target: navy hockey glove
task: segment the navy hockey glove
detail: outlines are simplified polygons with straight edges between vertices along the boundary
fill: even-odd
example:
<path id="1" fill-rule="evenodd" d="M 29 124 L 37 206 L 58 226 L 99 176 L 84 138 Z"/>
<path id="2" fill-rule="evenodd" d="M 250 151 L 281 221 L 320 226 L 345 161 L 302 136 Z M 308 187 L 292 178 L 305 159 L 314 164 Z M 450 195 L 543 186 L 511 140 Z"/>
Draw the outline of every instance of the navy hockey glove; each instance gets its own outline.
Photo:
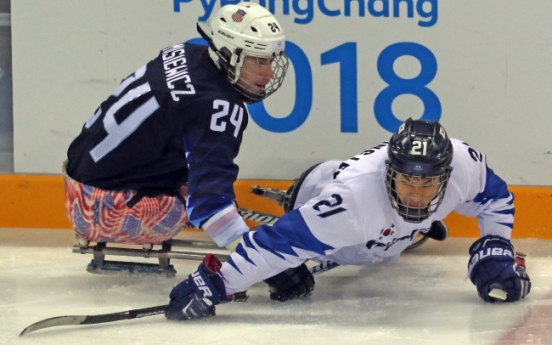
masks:
<path id="1" fill-rule="evenodd" d="M 280 273 L 263 281 L 269 285 L 270 296 L 271 300 L 277 300 L 283 302 L 300 297 L 310 296 L 314 288 L 315 283 L 313 276 L 304 263 L 297 267 L 287 269 Z"/>
<path id="2" fill-rule="evenodd" d="M 186 279 L 173 288 L 170 294 L 170 302 L 165 312 L 166 318 L 170 320 L 186 320 L 207 317 L 215 315 L 215 305 L 233 300 L 226 295 L 225 288 L 222 278 L 217 274 L 222 265 L 219 259 L 210 253 L 199 266 L 197 270 Z"/>
<path id="3" fill-rule="evenodd" d="M 514 249 L 509 240 L 499 236 L 488 235 L 475 241 L 469 249 L 470 257 L 468 268 L 468 272 L 471 282 L 476 285 L 479 296 L 486 302 L 495 302 L 494 298 L 489 296 L 489 292 L 493 289 L 497 288 L 507 293 L 505 302 L 513 302 L 525 297 L 530 291 L 531 287 L 531 283 L 529 278 L 525 271 L 525 260 L 521 256 L 516 258 Z"/>

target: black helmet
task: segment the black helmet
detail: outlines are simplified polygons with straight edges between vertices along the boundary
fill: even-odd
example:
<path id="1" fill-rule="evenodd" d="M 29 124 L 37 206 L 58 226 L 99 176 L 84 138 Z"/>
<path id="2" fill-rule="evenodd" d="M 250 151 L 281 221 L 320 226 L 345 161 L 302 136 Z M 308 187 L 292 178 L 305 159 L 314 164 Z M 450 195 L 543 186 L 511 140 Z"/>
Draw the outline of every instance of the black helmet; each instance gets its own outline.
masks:
<path id="1" fill-rule="evenodd" d="M 388 145 L 388 154 L 389 158 L 386 162 L 387 170 L 387 190 L 392 207 L 396 209 L 405 221 L 417 223 L 426 219 L 435 212 L 442 201 L 452 169 L 451 165 L 453 154 L 452 144 L 445 130 L 437 121 L 414 120 L 410 118 L 401 125 L 391 138 Z M 431 194 L 431 198 L 422 204 L 416 205 L 401 199 L 397 192 L 397 178 L 401 179 L 403 185 L 408 181 L 407 188 L 419 188 L 423 184 L 428 189 L 430 184 L 435 192 Z M 404 195 L 403 199 L 409 198 Z"/>

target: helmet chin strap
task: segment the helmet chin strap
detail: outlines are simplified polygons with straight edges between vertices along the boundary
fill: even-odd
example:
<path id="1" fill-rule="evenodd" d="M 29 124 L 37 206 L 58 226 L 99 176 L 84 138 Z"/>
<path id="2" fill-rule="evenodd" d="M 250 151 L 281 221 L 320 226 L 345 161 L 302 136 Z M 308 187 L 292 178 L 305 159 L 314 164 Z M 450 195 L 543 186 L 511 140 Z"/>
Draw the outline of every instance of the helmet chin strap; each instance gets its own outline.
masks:
<path id="1" fill-rule="evenodd" d="M 430 214 L 431 214 L 429 210 L 431 206 L 431 204 L 426 207 L 420 208 L 408 207 L 403 204 L 398 195 L 396 191 L 395 182 L 394 178 L 393 178 L 388 175 L 385 182 L 391 186 L 388 186 L 388 195 L 392 206 L 405 222 L 412 223 L 420 223 L 429 218 Z M 432 200 L 432 202 L 435 198 L 439 197 L 439 192 Z"/>
<path id="2" fill-rule="evenodd" d="M 218 51 L 211 38 L 205 31 L 202 27 L 199 22 L 196 25 L 197 30 L 201 37 L 207 41 L 209 46 L 214 52 L 218 52 Z"/>
<path id="3" fill-rule="evenodd" d="M 259 93 L 255 93 L 249 92 L 241 87 L 242 86 L 237 85 L 241 90 L 242 99 L 245 103 L 252 104 L 258 102 L 264 98 L 266 92 L 264 91 L 263 91 Z"/>
<path id="4" fill-rule="evenodd" d="M 236 84 L 238 81 L 240 77 L 241 73 L 241 68 L 243 67 L 245 56 L 242 57 L 242 49 L 238 48 L 232 55 L 229 68 L 234 68 L 234 76 L 231 81 L 232 84 Z"/>
<path id="5" fill-rule="evenodd" d="M 210 50 L 215 53 L 218 58 L 216 59 L 219 68 L 227 73 L 232 66 L 236 66 L 239 61 L 244 59 L 240 58 L 242 49 L 236 49 L 236 54 L 232 54 L 232 53 L 228 48 L 224 47 L 221 49 L 217 49 L 212 39 L 205 31 L 199 23 L 197 23 L 197 30 L 201 37 L 207 41 L 209 46 Z M 239 72 L 235 72 L 234 77 L 232 81 L 233 84 L 236 83 L 239 78 Z M 241 64 L 240 67 L 241 70 Z"/>
<path id="6" fill-rule="evenodd" d="M 399 214 L 406 222 L 413 223 L 420 223 L 425 220 L 429 218 L 429 207 L 423 208 L 414 208 L 406 207 L 399 203 L 397 209 Z"/>

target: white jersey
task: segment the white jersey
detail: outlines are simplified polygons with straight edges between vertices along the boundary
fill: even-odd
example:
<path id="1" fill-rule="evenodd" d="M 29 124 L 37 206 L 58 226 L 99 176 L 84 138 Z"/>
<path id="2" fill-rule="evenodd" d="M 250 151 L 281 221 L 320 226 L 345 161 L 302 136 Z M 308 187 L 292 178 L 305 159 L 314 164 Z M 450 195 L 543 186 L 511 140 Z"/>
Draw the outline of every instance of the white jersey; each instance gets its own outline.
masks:
<path id="1" fill-rule="evenodd" d="M 509 239 L 513 225 L 513 196 L 508 190 L 506 183 L 498 177 L 487 167 L 485 155 L 476 151 L 460 140 L 451 139 L 453 146 L 452 172 L 444 198 L 437 211 L 421 223 L 408 223 L 392 208 L 386 190 L 386 173 L 387 147 L 386 143 L 365 151 L 345 162 L 332 161 L 321 164 L 310 173 L 301 186 L 294 210 L 287 213 L 272 226 L 264 225 L 255 232 L 246 233 L 235 251 L 221 269 L 228 294 L 243 290 L 290 267 L 295 267 L 307 260 L 332 260 L 340 264 L 364 265 L 393 261 L 411 244 L 417 234 L 428 232 L 432 221 L 441 220 L 454 210 L 469 217 L 477 217 L 481 235 L 496 235 Z"/>

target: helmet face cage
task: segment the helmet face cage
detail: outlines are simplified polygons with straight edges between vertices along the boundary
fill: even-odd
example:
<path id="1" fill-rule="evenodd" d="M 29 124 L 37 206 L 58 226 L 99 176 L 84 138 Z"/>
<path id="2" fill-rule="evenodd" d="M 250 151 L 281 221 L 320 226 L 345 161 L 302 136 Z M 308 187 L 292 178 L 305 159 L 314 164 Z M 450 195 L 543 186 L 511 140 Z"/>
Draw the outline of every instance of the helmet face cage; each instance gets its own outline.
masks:
<path id="1" fill-rule="evenodd" d="M 386 162 L 386 188 L 391 205 L 405 221 L 415 223 L 422 222 L 436 212 L 443 200 L 452 170 L 451 164 L 453 155 L 452 144 L 445 130 L 437 121 L 430 122 L 428 121 L 407 119 L 392 136 L 388 145 L 388 154 L 389 158 Z"/>
<path id="2" fill-rule="evenodd" d="M 222 6 L 213 17 L 210 24 L 210 56 L 218 67 L 227 74 L 228 79 L 242 96 L 243 100 L 248 103 L 255 103 L 261 101 L 275 92 L 282 85 L 289 63 L 288 57 L 285 53 L 285 37 L 283 29 L 274 16 L 263 7 L 255 3 L 243 2 L 238 4 Z"/>
<path id="3" fill-rule="evenodd" d="M 390 167 L 389 162 L 387 162 L 386 179 L 386 184 L 387 192 L 391 205 L 406 222 L 417 223 L 424 221 L 436 212 L 443 200 L 452 169 L 450 167 L 444 174 L 428 177 L 424 177 L 420 175 L 407 175 L 399 172 Z M 415 205 L 409 203 L 408 198 L 414 198 L 418 200 L 419 204 Z M 398 185 L 403 186 L 402 190 Z M 397 182 L 399 178 L 401 182 Z"/>
<path id="4" fill-rule="evenodd" d="M 243 100 L 247 103 L 256 103 L 263 100 L 278 90 L 281 86 L 286 75 L 289 64 L 289 60 L 284 51 L 276 57 L 265 57 L 242 54 L 244 58 L 240 58 L 241 65 L 229 69 L 228 74 L 230 80 L 234 86 L 242 95 Z"/>

